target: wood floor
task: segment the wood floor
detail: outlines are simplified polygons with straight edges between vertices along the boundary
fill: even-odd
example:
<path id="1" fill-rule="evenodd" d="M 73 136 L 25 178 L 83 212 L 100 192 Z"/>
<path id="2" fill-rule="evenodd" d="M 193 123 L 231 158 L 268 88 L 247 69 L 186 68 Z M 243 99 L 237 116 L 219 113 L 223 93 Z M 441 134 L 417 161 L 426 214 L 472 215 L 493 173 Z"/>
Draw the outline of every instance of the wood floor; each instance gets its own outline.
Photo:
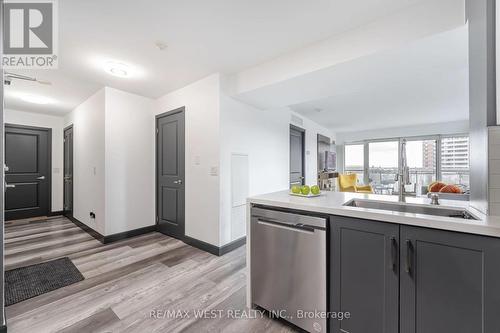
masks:
<path id="1" fill-rule="evenodd" d="M 5 270 L 42 262 L 61 257 L 69 257 L 85 277 L 83 281 L 13 305 L 6 308 L 8 332 L 136 332 L 141 333 L 152 332 L 295 332 L 292 328 L 280 322 L 253 312 L 242 313 L 236 310 L 245 310 L 245 251 L 243 247 L 221 257 L 214 256 L 159 233 L 152 233 L 106 245 L 100 243 L 64 217 L 47 218 L 5 222 Z M 214 315 L 216 319 L 198 318 L 202 314 L 208 316 Z"/>

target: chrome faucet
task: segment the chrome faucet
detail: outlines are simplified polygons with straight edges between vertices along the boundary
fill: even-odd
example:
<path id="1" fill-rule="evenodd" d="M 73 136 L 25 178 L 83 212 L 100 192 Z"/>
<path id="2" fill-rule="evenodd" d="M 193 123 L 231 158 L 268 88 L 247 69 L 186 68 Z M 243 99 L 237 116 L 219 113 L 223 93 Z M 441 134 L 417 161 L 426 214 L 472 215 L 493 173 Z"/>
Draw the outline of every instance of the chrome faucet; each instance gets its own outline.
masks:
<path id="1" fill-rule="evenodd" d="M 396 176 L 394 181 L 398 181 L 399 189 L 399 202 L 406 202 L 405 195 L 405 185 L 411 185 L 410 178 L 410 174 L 408 165 L 407 161 L 407 157 L 406 150 L 407 140 L 403 139 L 402 141 L 400 155 L 400 170 Z"/>
<path id="2" fill-rule="evenodd" d="M 431 200 L 431 205 L 440 205 L 439 199 L 439 195 L 435 193 L 430 196 Z"/>

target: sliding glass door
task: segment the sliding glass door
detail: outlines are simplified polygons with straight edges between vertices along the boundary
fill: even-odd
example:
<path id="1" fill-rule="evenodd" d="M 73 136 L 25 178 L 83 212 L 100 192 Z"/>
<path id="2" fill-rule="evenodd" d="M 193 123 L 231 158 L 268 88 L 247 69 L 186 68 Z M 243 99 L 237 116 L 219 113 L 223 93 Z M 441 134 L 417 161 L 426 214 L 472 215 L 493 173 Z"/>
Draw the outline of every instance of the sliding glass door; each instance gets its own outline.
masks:
<path id="1" fill-rule="evenodd" d="M 364 183 L 365 172 L 364 171 L 365 157 L 364 148 L 364 144 L 350 144 L 345 146 L 345 156 L 344 169 L 346 173 L 353 173 L 357 174 L 358 183 Z"/>
<path id="2" fill-rule="evenodd" d="M 407 144 L 407 155 L 408 165 L 410 169 L 410 174 L 411 188 L 407 189 L 408 192 L 418 195 L 425 193 L 428 186 L 437 179 L 437 149 L 438 139 L 408 139 Z"/>
<path id="3" fill-rule="evenodd" d="M 399 140 L 394 140 L 392 141 L 377 141 L 368 143 L 369 169 L 369 182 L 372 186 L 376 194 L 392 194 L 394 189 L 395 180 L 398 173 L 399 165 Z"/>

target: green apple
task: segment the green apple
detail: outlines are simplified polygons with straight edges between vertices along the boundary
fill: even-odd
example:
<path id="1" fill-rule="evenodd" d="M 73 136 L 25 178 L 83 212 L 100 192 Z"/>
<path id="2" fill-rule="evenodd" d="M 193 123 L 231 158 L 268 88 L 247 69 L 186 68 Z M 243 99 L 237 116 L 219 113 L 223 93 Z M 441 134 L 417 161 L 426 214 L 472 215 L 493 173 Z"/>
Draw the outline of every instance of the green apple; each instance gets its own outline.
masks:
<path id="1" fill-rule="evenodd" d="M 315 195 L 316 195 L 320 194 L 320 190 L 319 186 L 315 185 L 311 187 L 311 193 Z"/>
<path id="2" fill-rule="evenodd" d="M 306 185 L 304 185 L 303 187 L 302 185 L 301 192 L 304 195 L 309 195 L 310 191 L 310 187 Z"/>
<path id="3" fill-rule="evenodd" d="M 292 193 L 296 194 L 300 194 L 301 192 L 301 187 L 297 185 L 293 185 L 291 189 Z"/>

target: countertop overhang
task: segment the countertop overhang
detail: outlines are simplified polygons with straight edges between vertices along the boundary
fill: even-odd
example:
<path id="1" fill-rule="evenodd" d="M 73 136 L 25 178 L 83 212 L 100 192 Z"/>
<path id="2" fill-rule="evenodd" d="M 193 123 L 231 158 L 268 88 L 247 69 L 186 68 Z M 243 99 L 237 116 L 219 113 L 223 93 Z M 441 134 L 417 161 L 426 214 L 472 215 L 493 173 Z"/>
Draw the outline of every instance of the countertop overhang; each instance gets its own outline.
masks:
<path id="1" fill-rule="evenodd" d="M 391 202 L 398 202 L 398 196 L 334 192 L 323 192 L 321 196 L 307 198 L 303 197 L 291 196 L 288 191 L 281 191 L 248 198 L 247 203 L 301 211 L 358 218 L 398 224 L 437 229 L 495 237 L 500 237 L 500 217 L 494 216 L 487 216 L 470 206 L 468 202 L 449 200 L 441 200 L 441 206 L 453 208 L 465 208 L 480 220 L 473 220 L 408 213 L 345 206 L 343 205 L 353 199 L 361 199 Z M 405 201 L 409 204 L 430 204 L 430 199 L 424 198 L 409 198 Z"/>

